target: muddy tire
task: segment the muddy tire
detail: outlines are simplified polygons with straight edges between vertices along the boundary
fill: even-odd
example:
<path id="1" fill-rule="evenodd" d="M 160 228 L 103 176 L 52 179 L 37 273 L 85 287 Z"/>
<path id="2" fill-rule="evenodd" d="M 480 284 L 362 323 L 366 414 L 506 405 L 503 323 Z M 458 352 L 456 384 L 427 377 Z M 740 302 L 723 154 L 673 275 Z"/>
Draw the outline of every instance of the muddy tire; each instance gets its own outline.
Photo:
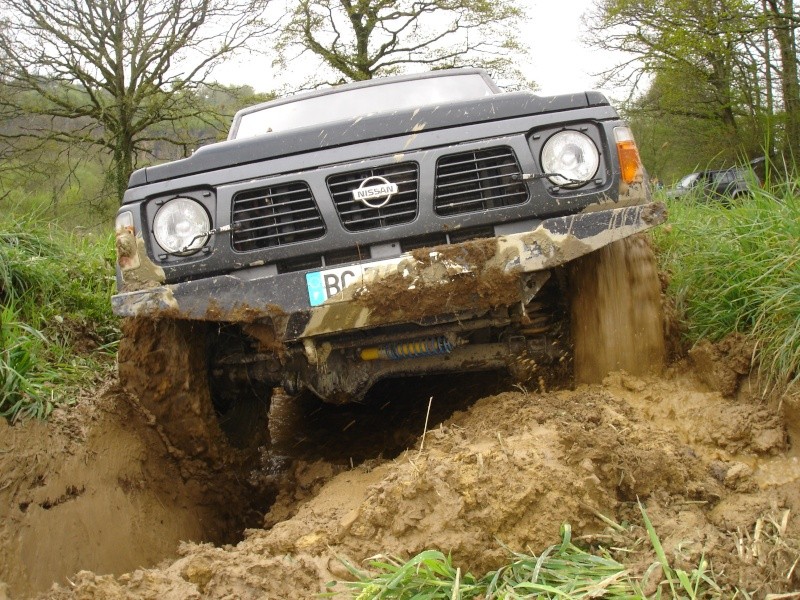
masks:
<path id="1" fill-rule="evenodd" d="M 570 313 L 575 379 L 578 383 L 600 382 L 611 371 L 622 370 L 635 375 L 658 373 L 663 367 L 665 352 L 660 286 L 654 254 L 646 238 L 636 236 L 615 242 L 571 263 L 569 271 L 570 283 Z"/>
<path id="2" fill-rule="evenodd" d="M 128 319 L 123 324 L 123 334 L 118 355 L 120 382 L 154 417 L 170 444 L 189 457 L 202 459 L 212 462 L 220 461 L 232 448 L 255 449 L 269 440 L 267 421 L 269 406 L 268 396 L 258 397 L 247 390 L 235 391 L 225 386 L 226 397 L 220 398 L 210 379 L 209 358 L 216 342 L 213 327 L 206 323 L 172 319 Z"/>

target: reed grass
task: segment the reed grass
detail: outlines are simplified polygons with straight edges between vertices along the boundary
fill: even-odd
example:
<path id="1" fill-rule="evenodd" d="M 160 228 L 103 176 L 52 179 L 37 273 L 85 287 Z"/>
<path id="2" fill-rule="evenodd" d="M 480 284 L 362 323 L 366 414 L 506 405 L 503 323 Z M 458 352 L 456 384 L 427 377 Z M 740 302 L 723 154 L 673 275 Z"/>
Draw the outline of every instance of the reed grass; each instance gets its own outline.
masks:
<path id="1" fill-rule="evenodd" d="M 669 290 L 685 323 L 688 342 L 694 342 L 703 338 L 718 340 L 733 332 L 744 333 L 754 344 L 761 374 L 769 385 L 792 386 L 800 382 L 800 199 L 796 194 L 799 184 L 765 189 L 755 189 L 751 195 L 724 204 L 691 197 L 668 201 L 670 225 L 654 232 L 662 269 L 669 274 Z"/>

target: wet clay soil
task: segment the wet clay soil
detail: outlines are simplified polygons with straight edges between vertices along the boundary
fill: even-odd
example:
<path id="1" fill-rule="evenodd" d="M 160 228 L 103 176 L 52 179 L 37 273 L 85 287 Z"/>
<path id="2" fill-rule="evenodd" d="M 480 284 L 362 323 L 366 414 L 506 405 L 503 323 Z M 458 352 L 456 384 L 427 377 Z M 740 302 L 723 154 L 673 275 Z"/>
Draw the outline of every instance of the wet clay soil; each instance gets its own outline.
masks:
<path id="1" fill-rule="evenodd" d="M 704 557 L 730 598 L 736 586 L 758 598 L 800 589 L 800 466 L 797 449 L 800 432 L 800 396 L 796 391 L 765 398 L 758 377 L 748 374 L 752 348 L 736 337 L 717 345 L 702 343 L 659 375 L 616 372 L 591 385 L 546 389 L 542 378 L 519 385 L 491 375 L 381 382 L 360 405 L 329 406 L 312 399 L 274 395 L 269 417 L 271 444 L 249 461 L 238 460 L 235 452 L 214 453 L 203 446 L 206 417 L 191 394 L 191 369 L 156 386 L 165 404 L 144 407 L 114 381 L 59 412 L 47 423 L 0 424 L 0 600 L 7 598 L 260 598 L 313 598 L 349 576 L 340 558 L 356 563 L 381 552 L 406 558 L 431 547 L 451 554 L 456 565 L 480 575 L 507 562 L 507 548 L 538 553 L 559 541 L 559 526 L 569 521 L 575 538 L 583 544 L 632 550 L 618 556 L 637 577 L 656 560 L 644 532 L 639 504 L 645 507 L 674 566 L 689 571 Z M 592 293 L 595 300 L 610 303 L 620 292 L 612 286 Z M 653 301 L 653 286 L 642 285 L 633 304 Z M 153 373 L 158 373 L 161 342 L 151 348 Z M 169 411 L 169 427 L 159 424 L 159 410 Z M 610 259 L 638 261 L 639 251 Z M 659 345 L 650 361 L 658 363 L 665 350 Z M 609 521 L 630 524 L 627 529 L 609 527 Z M 599 308 L 596 321 L 603 322 L 609 314 Z M 165 402 L 178 394 L 186 403 Z M 120 356 L 122 371 L 131 356 Z"/>
<path id="2" fill-rule="evenodd" d="M 506 557 L 499 544 L 539 552 L 557 541 L 560 524 L 570 521 L 576 536 L 607 545 L 632 547 L 635 541 L 609 529 L 598 514 L 620 522 L 641 523 L 636 499 L 645 505 L 670 556 L 685 568 L 706 556 L 722 583 L 744 587 L 757 595 L 798 589 L 793 564 L 800 555 L 800 467 L 792 444 L 800 399 L 786 394 L 780 404 L 761 399 L 756 380 L 741 382 L 735 397 L 725 397 L 701 381 L 688 358 L 659 378 L 612 374 L 602 384 L 555 391 L 516 388 L 500 380 L 450 379 L 437 386 L 426 380 L 383 384 L 366 404 L 350 409 L 277 397 L 272 406 L 274 449 L 264 453 L 262 468 L 230 478 L 224 507 L 209 490 L 209 482 L 189 477 L 154 426 L 125 394 L 112 385 L 47 423 L 0 424 L 1 578 L 6 597 L 93 598 L 312 598 L 330 582 L 347 576 L 337 557 L 358 561 L 380 552 L 407 557 L 432 546 L 452 553 L 457 564 L 478 574 L 498 566 Z M 234 503 L 253 489 L 254 480 L 274 485 L 277 500 L 265 500 L 259 518 L 235 545 Z M 638 555 L 625 559 L 646 569 L 653 557 L 643 544 Z M 425 413 L 431 395 L 432 418 L 421 449 Z M 635 525 L 631 536 L 644 535 Z"/>

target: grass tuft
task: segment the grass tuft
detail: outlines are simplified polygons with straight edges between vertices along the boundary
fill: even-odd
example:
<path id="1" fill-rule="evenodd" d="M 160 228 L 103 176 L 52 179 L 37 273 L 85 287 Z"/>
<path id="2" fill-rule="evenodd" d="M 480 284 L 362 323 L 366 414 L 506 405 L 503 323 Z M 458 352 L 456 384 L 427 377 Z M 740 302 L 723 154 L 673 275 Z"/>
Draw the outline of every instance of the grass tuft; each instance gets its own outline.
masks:
<path id="1" fill-rule="evenodd" d="M 356 600 L 394 599 L 399 600 L 501 600 L 534 599 L 587 600 L 595 598 L 614 600 L 645 600 L 651 598 L 685 600 L 717 599 L 748 596 L 739 590 L 730 593 L 717 585 L 705 558 L 689 572 L 672 567 L 644 507 L 639 505 L 648 539 L 656 559 L 643 575 L 637 575 L 616 560 L 602 547 L 592 551 L 580 548 L 572 542 L 570 525 L 566 524 L 561 529 L 561 542 L 548 548 L 538 556 L 511 551 L 509 564 L 479 579 L 453 565 L 451 558 L 436 550 L 425 550 L 406 562 L 394 557 L 378 556 L 367 561 L 367 570 L 360 570 L 344 560 L 345 565 L 357 581 L 346 583 Z M 642 589 L 643 580 L 656 590 L 646 596 Z M 614 528 L 623 529 L 621 525 L 614 524 Z M 653 580 L 659 569 L 659 579 Z"/>
<path id="2" fill-rule="evenodd" d="M 109 299 L 114 284 L 113 261 L 113 237 L 83 237 L 60 230 L 35 215 L 12 217 L 0 217 L 0 303 L 3 307 L 0 324 L 0 415 L 12 420 L 27 417 L 46 417 L 55 405 L 67 402 L 77 387 L 94 379 L 97 374 L 113 362 L 113 353 L 119 336 L 116 321 L 111 313 Z"/>
<path id="3" fill-rule="evenodd" d="M 570 527 L 566 524 L 562 529 L 562 541 L 537 556 L 514 552 L 508 565 L 477 580 L 471 573 L 462 574 L 461 569 L 453 566 L 451 558 L 438 551 L 426 550 L 405 563 L 396 558 L 380 556 L 368 561 L 368 573 L 345 563 L 358 581 L 347 584 L 357 592 L 356 600 L 387 598 L 402 600 L 421 599 L 470 599 L 559 598 L 580 599 L 597 598 L 624 599 L 641 598 L 624 567 L 604 552 L 598 555 L 589 553 L 572 544 Z"/>
<path id="4" fill-rule="evenodd" d="M 750 196 L 724 204 L 688 197 L 668 201 L 670 225 L 656 230 L 654 235 L 663 269 L 670 275 L 669 290 L 686 325 L 689 343 L 704 338 L 716 341 L 733 332 L 744 334 L 756 347 L 761 372 L 768 384 L 781 386 L 797 384 L 800 380 L 800 199 L 795 194 L 793 185 L 770 190 L 758 189 Z"/>
<path id="5" fill-rule="evenodd" d="M 655 552 L 658 561 L 652 567 L 661 566 L 663 578 L 658 587 L 658 597 L 661 597 L 663 588 L 668 587 L 670 592 L 670 598 L 696 600 L 703 598 L 723 598 L 723 590 L 718 586 L 709 572 L 709 566 L 705 558 L 701 559 L 699 565 L 689 573 L 680 569 L 675 569 L 671 566 L 658 536 L 644 508 L 640 502 L 639 506 L 650 542 Z"/>
<path id="6" fill-rule="evenodd" d="M 18 321 L 16 313 L 12 306 L 5 306 L 0 314 L 0 416 L 11 417 L 48 411 L 45 403 L 30 402 L 30 399 L 41 396 L 42 387 L 34 372 L 36 364 L 36 350 L 45 340 L 40 332 Z"/>
<path id="7" fill-rule="evenodd" d="M 453 567 L 451 557 L 435 550 L 426 550 L 404 562 L 395 557 L 379 555 L 368 561 L 369 569 L 378 574 L 373 576 L 344 561 L 345 565 L 358 580 L 349 584 L 357 593 L 356 600 L 362 600 L 382 598 L 403 599 L 417 598 L 450 600 L 452 598 L 476 598 L 481 596 L 483 589 L 470 573 L 462 574 L 460 569 Z"/>

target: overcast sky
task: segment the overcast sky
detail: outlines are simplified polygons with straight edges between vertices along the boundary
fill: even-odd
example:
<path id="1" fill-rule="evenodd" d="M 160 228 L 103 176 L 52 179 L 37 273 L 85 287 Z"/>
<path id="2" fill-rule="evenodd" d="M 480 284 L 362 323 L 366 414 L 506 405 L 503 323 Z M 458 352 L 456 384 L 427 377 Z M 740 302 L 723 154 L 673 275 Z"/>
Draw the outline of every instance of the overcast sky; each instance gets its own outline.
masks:
<path id="1" fill-rule="evenodd" d="M 525 0 L 530 21 L 531 35 L 520 40 L 530 48 L 530 65 L 525 74 L 539 85 L 541 94 L 555 94 L 583 90 L 598 89 L 596 73 L 608 68 L 615 63 L 613 54 L 586 47 L 583 42 L 586 36 L 582 20 L 582 15 L 591 8 L 593 0 Z"/>

